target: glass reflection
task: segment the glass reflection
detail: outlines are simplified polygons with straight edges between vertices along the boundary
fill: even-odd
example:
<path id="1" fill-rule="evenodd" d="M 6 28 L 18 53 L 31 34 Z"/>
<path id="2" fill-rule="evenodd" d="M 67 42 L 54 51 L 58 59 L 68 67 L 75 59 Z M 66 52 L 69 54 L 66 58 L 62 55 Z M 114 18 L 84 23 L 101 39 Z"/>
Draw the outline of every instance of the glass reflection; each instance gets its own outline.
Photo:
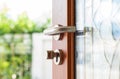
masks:
<path id="1" fill-rule="evenodd" d="M 88 35 L 85 35 L 85 37 L 82 37 L 78 35 L 76 35 L 76 51 L 77 55 L 76 60 L 76 65 L 77 79 L 120 79 L 120 41 L 119 42 L 120 38 L 120 0 L 76 0 L 77 3 L 76 8 L 76 22 L 77 30 L 81 30 L 81 28 L 88 26 L 93 28 L 94 29 L 92 33 Z"/>

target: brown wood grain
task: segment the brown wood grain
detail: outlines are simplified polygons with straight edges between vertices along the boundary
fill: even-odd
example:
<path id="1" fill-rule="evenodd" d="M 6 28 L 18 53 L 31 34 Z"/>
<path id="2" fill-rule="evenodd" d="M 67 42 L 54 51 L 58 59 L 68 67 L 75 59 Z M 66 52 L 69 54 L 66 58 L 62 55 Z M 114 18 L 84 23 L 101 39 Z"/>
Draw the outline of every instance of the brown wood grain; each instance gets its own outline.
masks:
<path id="1" fill-rule="evenodd" d="M 74 40 L 74 33 L 65 33 L 63 39 L 59 41 L 57 41 L 53 39 L 53 50 L 58 49 L 62 49 L 64 53 L 64 61 L 62 65 L 55 65 L 53 62 L 53 79 L 75 79 L 75 69 L 74 64 L 75 66 L 74 62 L 75 63 L 74 57 L 75 57 L 74 53 L 75 49 L 74 46 L 75 48 L 74 43 L 75 45 Z M 75 0 L 51 0 L 53 1 L 52 6 L 52 23 L 53 25 L 58 24 L 66 26 L 70 26 L 75 25 Z"/>

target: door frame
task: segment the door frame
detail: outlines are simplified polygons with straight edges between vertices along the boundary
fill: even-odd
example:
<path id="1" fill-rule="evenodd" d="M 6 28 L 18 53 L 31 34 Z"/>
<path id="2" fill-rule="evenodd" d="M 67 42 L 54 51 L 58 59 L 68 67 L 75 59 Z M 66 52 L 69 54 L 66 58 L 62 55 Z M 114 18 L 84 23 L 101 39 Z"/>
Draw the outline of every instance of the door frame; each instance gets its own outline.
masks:
<path id="1" fill-rule="evenodd" d="M 54 63 L 52 64 L 53 70 L 53 79 L 75 79 L 75 33 L 64 33 L 63 39 L 58 41 L 57 41 L 53 39 L 52 44 L 53 44 L 52 48 L 53 46 L 53 50 L 60 49 L 64 50 L 63 51 L 64 56 L 64 60 L 63 64 L 59 65 L 55 65 Z M 52 25 L 61 24 L 59 25 L 68 26 L 75 26 L 75 0 L 52 0 Z"/>

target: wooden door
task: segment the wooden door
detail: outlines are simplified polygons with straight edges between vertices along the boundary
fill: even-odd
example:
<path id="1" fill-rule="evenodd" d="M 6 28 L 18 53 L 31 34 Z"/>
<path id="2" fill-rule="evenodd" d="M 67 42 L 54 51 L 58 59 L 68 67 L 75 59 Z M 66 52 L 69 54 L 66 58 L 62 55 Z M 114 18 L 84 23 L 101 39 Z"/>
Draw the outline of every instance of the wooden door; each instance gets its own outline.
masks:
<path id="1" fill-rule="evenodd" d="M 74 69 L 75 71 L 74 64 L 74 33 L 65 33 L 62 40 L 57 41 L 53 39 L 53 50 L 60 49 L 63 51 L 64 55 L 64 60 L 63 64 L 59 65 L 55 65 L 53 62 L 53 79 L 74 79 L 75 75 Z M 68 26 L 75 26 L 75 8 L 74 10 L 75 1 L 73 0 L 52 0 L 52 25 L 61 24 L 59 25 Z"/>
<path id="2" fill-rule="evenodd" d="M 58 41 L 57 41 L 53 39 L 53 50 L 60 49 L 62 49 L 64 53 L 64 60 L 63 64 L 59 65 L 55 65 L 53 62 L 53 79 L 75 79 L 75 73 L 76 75 L 76 79 L 120 79 L 120 0 L 53 0 L 53 7 L 52 11 L 53 11 L 52 19 L 53 25 L 59 24 L 65 26 L 75 26 L 75 22 L 76 24 L 77 30 L 84 30 L 85 27 L 90 28 L 90 31 L 83 36 L 84 37 L 79 36 L 79 33 L 76 37 L 76 74 L 75 71 L 75 40 L 74 33 L 65 33 L 63 39 Z M 75 13 L 75 5 L 76 7 L 76 16 Z M 75 4 L 76 1 L 76 6 Z M 76 18 L 76 23 L 75 21 Z"/>

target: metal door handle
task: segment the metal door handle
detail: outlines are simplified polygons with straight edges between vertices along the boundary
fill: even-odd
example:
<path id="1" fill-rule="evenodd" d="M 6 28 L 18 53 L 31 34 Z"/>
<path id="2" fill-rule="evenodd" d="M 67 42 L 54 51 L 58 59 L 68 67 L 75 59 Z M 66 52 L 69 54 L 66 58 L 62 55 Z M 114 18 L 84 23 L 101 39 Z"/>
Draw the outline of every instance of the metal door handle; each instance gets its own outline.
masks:
<path id="1" fill-rule="evenodd" d="M 76 31 L 75 26 L 69 26 L 71 27 L 66 26 L 62 27 L 62 25 L 56 25 L 54 26 L 49 28 L 44 31 L 44 34 L 47 35 L 57 35 L 62 33 L 71 32 L 75 32 Z"/>
<path id="2" fill-rule="evenodd" d="M 64 26 L 60 25 L 56 25 L 54 26 L 49 28 L 45 30 L 44 31 L 45 36 L 46 35 L 50 35 L 54 37 L 55 40 L 61 40 L 62 36 L 61 34 L 64 33 L 69 33 L 73 32 L 77 34 L 75 35 L 79 35 L 82 36 L 86 34 L 87 32 L 91 32 L 92 34 L 93 28 L 91 27 L 84 27 L 84 29 L 82 30 L 77 30 L 77 32 L 75 26 Z"/>

